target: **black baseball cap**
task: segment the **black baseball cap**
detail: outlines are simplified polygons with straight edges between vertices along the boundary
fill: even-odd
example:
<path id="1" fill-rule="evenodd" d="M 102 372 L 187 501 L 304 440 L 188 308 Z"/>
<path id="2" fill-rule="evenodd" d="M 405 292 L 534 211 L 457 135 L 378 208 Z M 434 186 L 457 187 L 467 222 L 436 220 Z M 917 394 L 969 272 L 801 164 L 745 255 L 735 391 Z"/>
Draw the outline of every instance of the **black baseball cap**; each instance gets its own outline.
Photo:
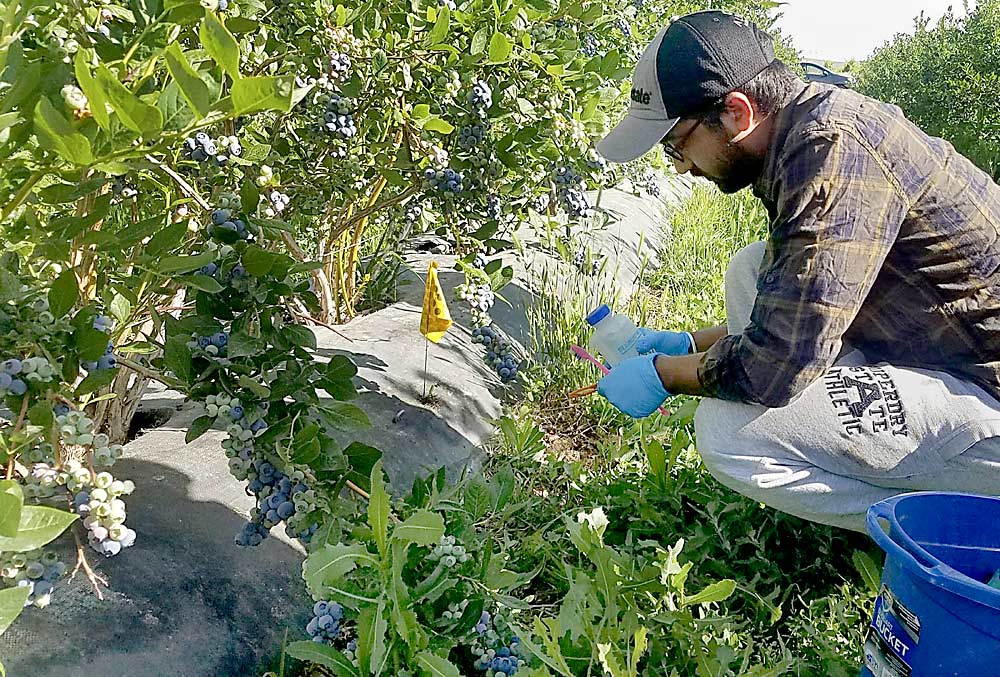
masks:
<path id="1" fill-rule="evenodd" d="M 749 21 L 736 15 L 716 10 L 707 10 L 680 17 L 659 32 L 640 57 L 632 78 L 631 103 L 628 114 L 596 147 L 605 158 L 615 162 L 628 162 L 645 154 L 664 138 L 680 119 L 703 112 L 725 95 L 743 86 L 768 67 L 775 57 L 772 38 Z"/>

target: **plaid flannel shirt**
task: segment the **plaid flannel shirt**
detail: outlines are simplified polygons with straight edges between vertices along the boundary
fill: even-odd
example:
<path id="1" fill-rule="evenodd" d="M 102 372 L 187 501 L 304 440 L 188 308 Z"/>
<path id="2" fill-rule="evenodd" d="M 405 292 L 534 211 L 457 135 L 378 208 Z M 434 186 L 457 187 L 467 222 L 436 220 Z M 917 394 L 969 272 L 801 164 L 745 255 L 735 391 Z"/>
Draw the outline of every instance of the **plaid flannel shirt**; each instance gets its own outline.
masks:
<path id="1" fill-rule="evenodd" d="M 1000 187 L 948 143 L 929 136 L 905 118 L 900 109 L 848 90 L 815 84 L 802 87 L 775 120 L 764 170 L 753 190 L 770 212 L 769 236 L 757 283 L 758 294 L 748 327 L 742 334 L 726 336 L 704 354 L 698 370 L 699 379 L 708 396 L 778 407 L 785 405 L 831 366 L 845 341 L 862 350 L 870 361 L 946 371 L 973 382 L 1000 399 Z"/>

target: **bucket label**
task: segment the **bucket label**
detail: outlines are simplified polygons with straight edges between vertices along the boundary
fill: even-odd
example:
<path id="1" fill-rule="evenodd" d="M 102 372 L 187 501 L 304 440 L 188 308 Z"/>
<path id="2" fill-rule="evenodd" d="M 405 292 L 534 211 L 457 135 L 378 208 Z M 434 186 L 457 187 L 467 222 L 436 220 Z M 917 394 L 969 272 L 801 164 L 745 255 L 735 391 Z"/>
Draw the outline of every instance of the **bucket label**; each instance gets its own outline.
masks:
<path id="1" fill-rule="evenodd" d="M 912 654 L 919 641 L 920 629 L 920 622 L 918 617 L 902 604 L 889 588 L 883 585 L 875 605 L 875 612 L 864 645 L 865 664 L 875 677 L 908 677 L 912 671 Z"/>

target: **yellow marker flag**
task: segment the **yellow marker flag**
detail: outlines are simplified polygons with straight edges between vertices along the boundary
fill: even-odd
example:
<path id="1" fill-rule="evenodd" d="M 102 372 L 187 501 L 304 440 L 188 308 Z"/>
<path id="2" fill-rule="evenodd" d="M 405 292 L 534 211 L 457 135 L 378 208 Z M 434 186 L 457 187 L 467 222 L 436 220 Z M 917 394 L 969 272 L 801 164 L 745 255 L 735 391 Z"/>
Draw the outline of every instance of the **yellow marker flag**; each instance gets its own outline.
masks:
<path id="1" fill-rule="evenodd" d="M 453 323 L 437 275 L 437 262 L 432 261 L 429 266 L 427 274 L 420 327 L 420 332 L 431 341 L 437 343 Z"/>

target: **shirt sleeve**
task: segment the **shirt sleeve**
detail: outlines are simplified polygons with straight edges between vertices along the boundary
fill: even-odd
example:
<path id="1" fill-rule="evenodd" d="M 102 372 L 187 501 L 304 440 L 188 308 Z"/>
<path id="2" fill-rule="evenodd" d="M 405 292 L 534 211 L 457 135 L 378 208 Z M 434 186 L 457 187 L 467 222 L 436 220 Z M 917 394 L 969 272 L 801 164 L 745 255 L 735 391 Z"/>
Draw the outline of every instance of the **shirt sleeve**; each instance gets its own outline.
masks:
<path id="1" fill-rule="evenodd" d="M 800 135 L 778 160 L 775 215 L 757 283 L 758 293 L 748 326 L 742 334 L 726 336 L 705 353 L 697 371 L 699 380 L 707 396 L 777 407 L 785 405 L 830 367 L 841 349 L 842 339 L 869 293 L 897 236 L 909 206 L 896 181 L 875 152 L 850 131 L 836 127 L 818 127 Z"/>

